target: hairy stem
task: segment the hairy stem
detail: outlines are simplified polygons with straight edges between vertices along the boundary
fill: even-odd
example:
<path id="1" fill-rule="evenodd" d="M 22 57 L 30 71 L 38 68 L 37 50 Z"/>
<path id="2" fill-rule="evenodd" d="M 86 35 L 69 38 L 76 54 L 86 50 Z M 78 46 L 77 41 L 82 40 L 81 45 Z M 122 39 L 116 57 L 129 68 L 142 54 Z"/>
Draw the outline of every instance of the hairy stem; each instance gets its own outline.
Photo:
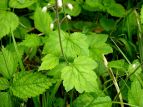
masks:
<path id="1" fill-rule="evenodd" d="M 60 21 L 59 17 L 58 4 L 57 0 L 55 0 L 56 2 L 56 11 L 57 25 L 58 30 L 59 42 L 61 50 L 61 52 L 67 64 L 68 64 L 68 61 L 64 53 L 63 47 L 62 44 L 61 36 L 60 27 Z"/>
<path id="2" fill-rule="evenodd" d="M 113 81 L 113 83 L 116 89 L 117 93 L 119 95 L 120 103 L 121 101 L 120 105 L 121 103 L 121 107 L 125 107 L 124 106 L 122 95 L 120 92 L 120 88 L 119 87 L 116 79 L 111 68 L 110 69 L 109 67 L 108 72 L 110 76 Z M 104 63 L 106 67 L 107 69 L 108 67 L 108 62 L 104 55 L 103 56 Z"/>

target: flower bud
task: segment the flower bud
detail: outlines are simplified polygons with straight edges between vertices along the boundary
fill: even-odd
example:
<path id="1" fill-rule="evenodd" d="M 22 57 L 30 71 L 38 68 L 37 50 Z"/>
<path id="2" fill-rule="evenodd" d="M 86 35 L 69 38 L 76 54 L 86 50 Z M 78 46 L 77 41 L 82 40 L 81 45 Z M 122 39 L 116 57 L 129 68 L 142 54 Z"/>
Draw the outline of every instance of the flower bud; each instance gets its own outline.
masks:
<path id="1" fill-rule="evenodd" d="M 46 12 L 47 10 L 47 6 L 45 6 L 42 8 L 42 12 Z"/>
<path id="2" fill-rule="evenodd" d="M 50 25 L 50 29 L 53 30 L 54 28 L 54 24 L 52 22 Z"/>
<path id="3" fill-rule="evenodd" d="M 73 5 L 70 3 L 68 3 L 67 6 L 70 10 L 73 10 Z"/>
<path id="4" fill-rule="evenodd" d="M 62 0 L 57 0 L 57 5 L 58 7 L 62 7 Z"/>
<path id="5" fill-rule="evenodd" d="M 70 20 L 71 20 L 71 16 L 70 15 L 66 15 L 66 17 Z"/>

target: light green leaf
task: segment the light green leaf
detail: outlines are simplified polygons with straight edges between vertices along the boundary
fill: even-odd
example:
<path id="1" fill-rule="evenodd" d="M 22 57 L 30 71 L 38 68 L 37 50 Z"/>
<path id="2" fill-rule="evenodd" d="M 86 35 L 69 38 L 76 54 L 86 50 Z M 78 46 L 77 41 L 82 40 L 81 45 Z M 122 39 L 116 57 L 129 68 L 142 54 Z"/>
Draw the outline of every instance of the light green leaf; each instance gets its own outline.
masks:
<path id="1" fill-rule="evenodd" d="M 42 70 L 50 70 L 54 68 L 55 66 L 59 64 L 59 58 L 51 54 L 48 54 L 42 58 L 42 63 L 40 67 L 39 66 L 39 71 Z"/>
<path id="2" fill-rule="evenodd" d="M 9 88 L 9 82 L 6 78 L 0 77 L 0 90 L 4 90 L 8 88 Z"/>
<path id="3" fill-rule="evenodd" d="M 34 14 L 34 23 L 36 28 L 40 31 L 47 34 L 51 31 L 50 26 L 50 25 L 52 22 L 51 15 L 50 17 L 49 13 L 45 12 L 44 13 L 40 7 L 37 7 L 37 8 Z"/>
<path id="4" fill-rule="evenodd" d="M 143 24 L 143 6 L 142 4 L 140 16 L 141 20 L 141 24 Z"/>
<path id="5" fill-rule="evenodd" d="M 69 1 L 63 3 L 65 3 L 65 4 L 69 3 L 72 4 L 73 8 L 71 11 L 68 7 L 66 8 L 65 8 L 63 12 L 68 14 L 72 16 L 78 16 L 80 14 L 81 10 L 81 9 L 80 5 L 76 2 L 72 0 L 72 1 L 67 2 Z"/>
<path id="6" fill-rule="evenodd" d="M 14 77 L 12 86 L 10 88 L 15 96 L 22 98 L 28 98 L 38 96 L 40 94 L 41 94 L 47 90 L 45 89 L 48 89 L 52 84 L 51 82 L 46 76 L 39 73 L 33 73 L 29 71 L 30 72 L 20 72 Z"/>
<path id="7" fill-rule="evenodd" d="M 105 7 L 107 8 L 107 12 L 113 16 L 117 17 L 121 17 L 125 16 L 125 11 L 124 7 L 120 4 L 114 3 L 112 3 L 112 5 Z"/>
<path id="8" fill-rule="evenodd" d="M 95 97 L 94 93 L 86 93 L 84 94 L 79 96 L 74 102 L 74 107 L 112 107 L 112 103 L 110 97 L 108 96 L 103 96 L 99 97 L 96 95 Z"/>
<path id="9" fill-rule="evenodd" d="M 94 69 L 97 67 L 97 63 L 93 60 L 90 58 L 84 56 L 80 56 L 76 58 L 75 58 L 74 62 L 68 66 L 65 67 L 61 72 L 62 72 L 61 77 L 63 80 L 63 84 L 67 92 L 74 88 L 80 93 L 85 92 L 83 91 L 88 92 L 93 92 L 97 90 L 98 89 L 97 78 L 96 74 L 95 73 L 93 70 Z"/>
<path id="10" fill-rule="evenodd" d="M 36 0 L 10 0 L 9 5 L 10 7 L 15 8 L 24 8 L 28 7 L 34 3 L 38 1 Z"/>
<path id="11" fill-rule="evenodd" d="M 88 39 L 88 41 L 90 48 L 90 56 L 91 56 L 96 60 L 102 60 L 103 59 L 103 55 L 105 55 L 111 53 L 112 53 L 113 50 L 112 49 L 109 45 L 105 43 L 108 37 L 108 35 L 102 34 L 98 34 L 92 33 L 94 34 L 89 35 L 87 41 Z"/>
<path id="12" fill-rule="evenodd" d="M 130 79 L 134 79 L 135 77 L 140 75 L 142 71 L 141 65 L 139 61 L 138 60 L 134 60 L 132 64 L 129 65 L 128 70 L 129 75 L 132 74 Z"/>
<path id="13" fill-rule="evenodd" d="M 135 105 L 139 107 L 142 107 L 143 105 L 143 99 L 142 101 L 143 97 L 143 89 L 141 89 L 141 86 L 138 80 L 136 79 L 135 78 L 131 85 L 131 88 L 128 92 L 128 100 L 129 104 Z"/>
<path id="14" fill-rule="evenodd" d="M 18 18 L 14 13 L 6 11 L 0 11 L 0 27 L 1 31 L 0 32 L 0 39 L 11 31 L 14 31 L 18 25 L 19 23 L 19 19 Z"/>
<path id="15" fill-rule="evenodd" d="M 65 32 L 61 31 L 61 35 L 63 50 L 66 56 L 69 57 L 76 57 L 78 55 L 82 55 L 87 56 L 89 55 L 88 44 L 86 42 L 86 36 L 84 34 L 80 33 L 74 33 L 70 35 L 69 35 Z M 54 54 L 60 56 L 61 54 L 61 50 L 59 41 L 58 37 L 58 33 L 59 32 L 55 31 L 51 33 L 50 32 L 50 36 L 49 39 L 48 39 L 46 44 L 45 44 L 43 52 L 44 54 L 49 53 Z"/>
<path id="16" fill-rule="evenodd" d="M 123 59 L 119 60 L 117 60 L 109 62 L 108 65 L 109 68 L 113 68 L 126 71 L 126 67 L 125 60 Z"/>
<path id="17" fill-rule="evenodd" d="M 8 6 L 8 0 L 0 0 L 0 9 L 6 10 Z"/>
<path id="18" fill-rule="evenodd" d="M 2 51 L 0 53 L 0 60 L 1 64 L 0 65 L 0 73 L 6 78 L 10 79 L 16 71 L 18 64 L 18 62 L 16 58 L 15 60 L 16 56 L 15 58 L 15 53 L 11 53 L 13 52 L 7 50 L 6 48 L 2 48 Z"/>
<path id="19" fill-rule="evenodd" d="M 12 105 L 12 101 L 9 93 L 7 92 L 0 92 L 0 106 L 3 107 L 14 107 Z"/>
<path id="20" fill-rule="evenodd" d="M 25 39 L 21 44 L 27 47 L 38 47 L 39 46 L 41 41 L 40 42 L 40 37 L 38 35 L 34 34 L 30 34 L 26 35 L 26 38 Z"/>

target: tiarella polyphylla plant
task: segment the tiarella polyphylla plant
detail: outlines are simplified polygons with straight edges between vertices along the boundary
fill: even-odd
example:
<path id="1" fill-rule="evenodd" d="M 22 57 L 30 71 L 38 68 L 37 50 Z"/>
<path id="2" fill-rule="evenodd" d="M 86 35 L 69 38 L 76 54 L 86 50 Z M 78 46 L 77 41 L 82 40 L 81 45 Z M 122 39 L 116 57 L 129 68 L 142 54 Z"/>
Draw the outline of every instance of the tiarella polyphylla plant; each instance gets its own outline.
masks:
<path id="1" fill-rule="evenodd" d="M 142 68 L 143 60 L 143 52 L 142 43 L 143 39 L 142 35 L 143 13 L 143 1 L 129 0 L 128 1 L 118 0 L 0 0 L 0 38 L 1 42 L 0 55 L 0 107 L 25 107 L 29 106 L 34 107 L 105 107 L 125 107 L 125 105 L 132 107 L 143 107 L 143 87 L 142 73 L 143 67 Z"/>

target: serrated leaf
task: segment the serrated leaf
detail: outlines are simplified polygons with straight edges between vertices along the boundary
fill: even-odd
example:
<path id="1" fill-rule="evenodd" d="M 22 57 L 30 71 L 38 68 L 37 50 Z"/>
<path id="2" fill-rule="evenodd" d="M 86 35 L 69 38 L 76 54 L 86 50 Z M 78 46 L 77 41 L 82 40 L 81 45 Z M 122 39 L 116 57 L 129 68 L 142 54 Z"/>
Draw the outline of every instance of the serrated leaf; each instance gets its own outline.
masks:
<path id="1" fill-rule="evenodd" d="M 9 6 L 13 8 L 24 8 L 28 7 L 37 1 L 38 0 L 10 0 L 9 2 Z"/>
<path id="2" fill-rule="evenodd" d="M 141 20 L 141 24 L 143 24 L 143 6 L 142 4 L 140 15 Z"/>
<path id="3" fill-rule="evenodd" d="M 99 97 L 97 95 L 95 98 L 94 93 L 86 93 L 84 94 L 79 96 L 74 102 L 74 107 L 112 107 L 112 103 L 110 97 L 108 96 L 103 96 Z"/>
<path id="4" fill-rule="evenodd" d="M 42 70 L 50 70 L 54 68 L 55 66 L 59 64 L 59 58 L 51 54 L 48 54 L 42 58 L 42 63 L 40 67 L 39 66 L 39 71 Z"/>
<path id="5" fill-rule="evenodd" d="M 107 55 L 106 54 L 112 53 L 113 49 L 112 51 L 112 48 L 109 46 L 110 45 L 105 43 L 108 37 L 108 35 L 102 34 L 96 34 L 92 33 L 94 34 L 88 36 L 88 40 L 87 38 L 90 48 L 90 56 L 91 56 L 96 60 L 102 60 L 103 58 L 102 54 L 103 55 Z"/>
<path id="6" fill-rule="evenodd" d="M 64 53 L 66 56 L 67 57 L 76 57 L 78 55 L 82 55 L 87 56 L 89 55 L 88 44 L 86 42 L 86 36 L 84 34 L 80 33 L 74 33 L 70 35 L 69 35 L 65 32 L 61 31 L 61 36 L 63 49 Z M 61 54 L 61 50 L 59 41 L 58 37 L 58 33 L 59 32 L 55 31 L 51 33 L 50 32 L 50 36 L 49 39 L 48 39 L 46 44 L 45 44 L 43 52 L 44 54 L 49 53 L 54 54 L 60 56 Z"/>
<path id="7" fill-rule="evenodd" d="M 2 51 L 0 53 L 0 63 L 1 61 L 0 68 L 0 73 L 6 78 L 10 79 L 16 71 L 18 64 L 17 58 L 16 60 L 15 57 L 15 53 L 11 53 L 13 52 L 7 50 L 6 48 L 2 48 Z"/>
<path id="8" fill-rule="evenodd" d="M 51 15 L 50 17 L 49 13 L 45 12 L 44 13 L 40 7 L 37 7 L 36 11 L 35 9 L 34 18 L 34 23 L 36 28 L 40 31 L 47 34 L 51 31 L 50 26 L 50 25 L 52 22 Z"/>
<path id="9" fill-rule="evenodd" d="M 93 92 L 97 90 L 98 89 L 97 78 L 97 77 L 94 71 L 92 70 L 95 69 L 97 67 L 97 63 L 93 60 L 90 58 L 84 56 L 80 56 L 76 58 L 75 58 L 74 62 L 68 66 L 64 67 L 62 71 L 60 72 L 62 72 L 61 77 L 63 80 L 63 84 L 67 92 L 74 88 L 80 93 L 85 92 L 83 91 L 88 92 Z"/>
<path id="10" fill-rule="evenodd" d="M 0 92 L 0 106 L 3 107 L 13 107 L 12 104 L 13 106 L 12 101 L 10 95 L 8 92 Z"/>
<path id="11" fill-rule="evenodd" d="M 5 78 L 1 77 L 0 80 L 0 90 L 4 90 L 8 88 L 9 88 L 9 81 Z"/>
<path id="12" fill-rule="evenodd" d="M 114 3 L 112 3 L 112 5 L 105 7 L 107 8 L 107 12 L 110 14 L 112 15 L 110 16 L 121 17 L 125 16 L 125 11 L 124 7 L 120 4 Z"/>
<path id="13" fill-rule="evenodd" d="M 135 105 L 139 107 L 142 107 L 143 105 L 143 99 L 142 101 L 143 97 L 143 89 L 141 89 L 141 86 L 138 80 L 136 79 L 135 78 L 131 85 L 131 88 L 128 92 L 128 100 L 129 104 Z"/>
<path id="14" fill-rule="evenodd" d="M 52 83 L 46 76 L 39 73 L 33 73 L 29 71 L 30 72 L 20 72 L 14 77 L 12 86 L 9 88 L 12 90 L 13 94 L 14 95 L 21 98 L 27 98 L 34 97 L 40 94 L 41 94 L 47 90 L 45 89 L 48 89 L 52 84 Z"/>
<path id="15" fill-rule="evenodd" d="M 31 47 L 35 47 L 39 46 L 41 42 L 40 37 L 37 36 L 39 35 L 33 34 L 29 34 L 25 36 L 27 37 L 25 39 L 21 44 L 25 46 L 30 48 Z"/>
<path id="16" fill-rule="evenodd" d="M 14 13 L 6 11 L 0 11 L 0 28 L 1 30 L 0 35 L 0 39 L 11 31 L 14 31 L 15 30 L 19 23 L 19 19 L 18 18 Z"/>

